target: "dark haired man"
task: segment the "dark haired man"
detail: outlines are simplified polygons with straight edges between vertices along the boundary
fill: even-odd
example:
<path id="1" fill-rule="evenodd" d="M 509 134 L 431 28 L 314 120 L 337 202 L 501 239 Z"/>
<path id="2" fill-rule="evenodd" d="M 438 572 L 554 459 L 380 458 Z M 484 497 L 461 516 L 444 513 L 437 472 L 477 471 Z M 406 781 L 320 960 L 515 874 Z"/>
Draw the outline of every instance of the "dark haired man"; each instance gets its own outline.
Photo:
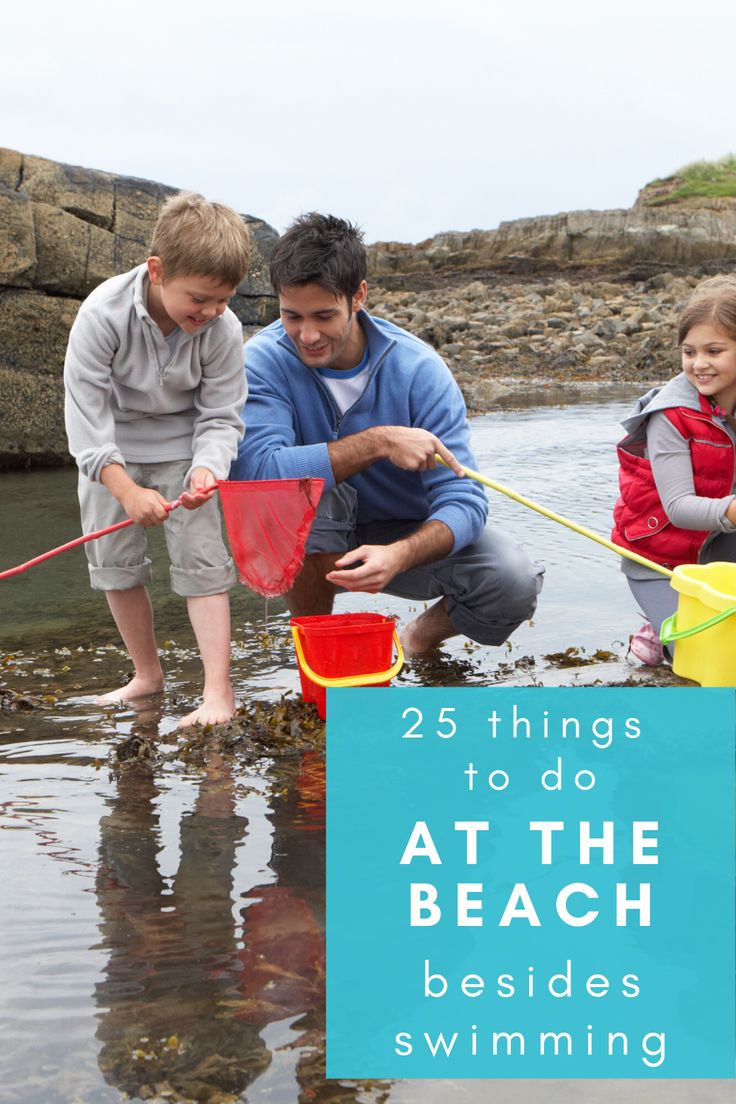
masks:
<path id="1" fill-rule="evenodd" d="M 341 219 L 314 213 L 299 217 L 274 246 L 270 278 L 279 297 L 280 319 L 248 341 L 245 354 L 249 393 L 244 413 L 246 436 L 230 475 L 235 479 L 321 477 L 326 487 L 308 543 L 305 564 L 286 600 L 294 616 L 331 613 L 335 590 L 383 592 L 414 600 L 437 600 L 405 628 L 402 637 L 406 650 L 423 654 L 458 633 L 484 644 L 501 644 L 534 610 L 544 571 L 517 545 L 493 526 L 486 531 L 487 502 L 481 487 L 464 477 L 462 465 L 474 467 L 464 403 L 459 388 L 439 355 L 410 333 L 365 312 L 367 259 L 360 230 Z M 449 466 L 437 465 L 436 454 Z"/>

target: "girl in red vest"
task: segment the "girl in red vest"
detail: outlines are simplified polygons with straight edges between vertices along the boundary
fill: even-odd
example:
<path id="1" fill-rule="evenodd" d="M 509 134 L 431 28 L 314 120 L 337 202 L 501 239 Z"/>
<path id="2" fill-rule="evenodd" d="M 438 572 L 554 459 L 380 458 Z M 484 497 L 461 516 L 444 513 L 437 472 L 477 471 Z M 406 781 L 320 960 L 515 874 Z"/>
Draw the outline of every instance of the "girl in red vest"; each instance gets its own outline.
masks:
<path id="1" fill-rule="evenodd" d="M 614 510 L 613 541 L 667 567 L 697 562 L 736 561 L 736 495 L 735 490 L 736 410 L 736 276 L 719 276 L 701 282 L 686 305 L 678 324 L 678 342 L 682 355 L 682 372 L 663 387 L 651 390 L 638 403 L 633 414 L 622 423 L 628 433 L 618 446 L 620 497 Z M 654 666 L 664 659 L 659 633 L 663 620 L 676 611 L 677 595 L 665 576 L 625 559 L 621 566 L 636 600 L 648 621 L 631 639 L 631 652 L 643 662 Z"/>

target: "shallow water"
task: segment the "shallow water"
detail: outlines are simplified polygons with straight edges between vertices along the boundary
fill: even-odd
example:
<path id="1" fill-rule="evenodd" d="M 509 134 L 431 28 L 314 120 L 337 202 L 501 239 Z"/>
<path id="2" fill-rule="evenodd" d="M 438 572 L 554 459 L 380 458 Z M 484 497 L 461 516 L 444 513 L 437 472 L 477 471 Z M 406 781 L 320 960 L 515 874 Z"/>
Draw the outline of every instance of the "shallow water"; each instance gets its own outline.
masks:
<path id="1" fill-rule="evenodd" d="M 174 726 L 198 698 L 199 666 L 182 603 L 170 595 L 158 540 L 153 559 L 159 568 L 152 590 L 168 682 L 162 700 L 141 711 L 100 709 L 92 695 L 118 684 L 129 669 L 100 595 L 89 592 L 83 551 L 70 552 L 0 585 L 0 684 L 29 700 L 0 715 L 0 820 L 5 891 L 0 897 L 0 1038 L 0 1100 L 22 1104 L 114 1104 L 125 1099 L 166 1101 L 377 1102 L 520 1100 L 727 1100 L 719 1083 L 569 1083 L 549 1082 L 340 1084 L 323 1080 L 324 781 L 320 756 L 290 754 L 244 759 L 220 755 L 215 747 L 189 757 Z M 609 682 L 644 677 L 627 663 L 625 640 L 639 622 L 615 555 L 491 492 L 492 523 L 506 528 L 548 565 L 538 616 L 500 650 L 452 641 L 441 664 L 409 664 L 402 679 L 437 684 Z M 473 421 L 478 470 L 607 536 L 617 483 L 613 447 L 632 395 L 606 392 L 602 400 L 507 409 Z M 68 471 L 3 475 L 2 569 L 79 534 L 74 475 Z M 265 633 L 263 600 L 239 587 L 233 598 L 235 696 L 275 698 L 299 686 L 282 602 L 270 602 Z M 400 600 L 361 595 L 341 597 L 339 610 L 379 610 L 408 618 L 416 611 Z M 110 751 L 131 735 L 160 751 L 156 760 L 111 765 Z M 564 668 L 551 656 L 575 645 L 589 659 L 597 650 L 610 654 L 592 665 Z"/>
<path id="2" fill-rule="evenodd" d="M 620 434 L 617 422 L 629 408 L 635 392 L 628 390 L 561 406 L 559 393 L 547 394 L 548 403 L 530 408 L 512 408 L 472 420 L 478 471 L 607 537 L 610 533 L 612 504 L 617 494 L 614 446 Z M 576 645 L 608 649 L 626 639 L 637 619 L 616 555 L 490 490 L 490 524 L 499 524 L 546 564 L 546 580 L 538 616 L 515 633 L 509 655 L 541 655 Z M 42 654 L 44 647 L 117 643 L 103 597 L 89 590 L 83 549 L 75 549 L 0 585 L 0 644 L 5 651 Z M 2 474 L 3 532 L 1 569 L 79 535 L 74 473 L 65 471 Z M 242 695 L 256 688 L 296 687 L 298 683 L 289 647 L 263 650 L 264 600 L 239 586 L 232 594 L 235 645 L 234 676 Z M 152 536 L 155 575 L 152 594 L 164 647 L 178 653 L 166 667 L 179 692 L 190 689 L 177 670 L 193 640 L 182 601 L 170 594 L 162 537 L 156 530 Z M 375 609 L 407 619 L 415 612 L 409 603 L 386 596 L 342 596 L 338 609 Z M 491 676 L 502 657 L 497 649 L 464 646 L 450 641 L 446 652 L 458 659 L 471 655 L 479 683 Z M 286 644 L 284 604 L 277 599 L 268 603 L 268 625 L 275 630 L 275 645 Z M 91 673 L 95 682 L 111 680 L 116 659 L 112 654 Z"/>

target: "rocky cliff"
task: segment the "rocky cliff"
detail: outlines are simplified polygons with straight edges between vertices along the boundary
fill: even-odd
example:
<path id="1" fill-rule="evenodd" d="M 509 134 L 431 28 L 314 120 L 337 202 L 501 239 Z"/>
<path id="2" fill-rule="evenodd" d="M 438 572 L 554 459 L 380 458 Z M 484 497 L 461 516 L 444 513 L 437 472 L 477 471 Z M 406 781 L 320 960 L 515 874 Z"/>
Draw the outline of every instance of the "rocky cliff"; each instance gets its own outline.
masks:
<path id="1" fill-rule="evenodd" d="M 376 243 L 369 248 L 372 279 L 408 287 L 424 273 L 447 277 L 463 273 L 469 278 L 488 270 L 528 276 L 586 270 L 607 270 L 643 278 L 665 270 L 679 271 L 708 262 L 736 262 L 736 206 L 726 203 L 689 209 L 650 206 L 643 202 L 628 210 L 578 211 L 501 223 L 497 229 L 442 233 L 417 245 L 390 242 Z"/>
<path id="2" fill-rule="evenodd" d="M 82 299 L 102 280 L 133 267 L 145 259 L 152 229 L 161 206 L 177 189 L 157 183 L 59 163 L 0 148 L 0 412 L 0 468 L 67 462 L 68 456 L 63 424 L 62 368 L 68 333 Z M 277 233 L 263 221 L 245 214 L 256 244 L 254 263 L 232 304 L 247 333 L 274 318 L 274 299 L 268 278 L 268 258 Z"/>

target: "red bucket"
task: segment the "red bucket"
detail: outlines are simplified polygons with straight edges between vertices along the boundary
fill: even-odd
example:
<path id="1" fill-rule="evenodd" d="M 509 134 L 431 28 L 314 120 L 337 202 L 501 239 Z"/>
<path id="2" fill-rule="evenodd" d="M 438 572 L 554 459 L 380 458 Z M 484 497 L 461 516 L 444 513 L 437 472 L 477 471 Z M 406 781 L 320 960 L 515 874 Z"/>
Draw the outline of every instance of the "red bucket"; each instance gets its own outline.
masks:
<path id="1" fill-rule="evenodd" d="M 403 652 L 393 620 L 382 615 L 370 613 L 346 614 L 292 618 L 290 622 L 299 669 L 303 697 L 305 702 L 314 702 L 322 719 L 326 718 L 326 688 L 330 686 L 386 686 L 401 669 L 403 662 Z M 393 645 L 397 647 L 397 660 L 393 661 Z"/>

